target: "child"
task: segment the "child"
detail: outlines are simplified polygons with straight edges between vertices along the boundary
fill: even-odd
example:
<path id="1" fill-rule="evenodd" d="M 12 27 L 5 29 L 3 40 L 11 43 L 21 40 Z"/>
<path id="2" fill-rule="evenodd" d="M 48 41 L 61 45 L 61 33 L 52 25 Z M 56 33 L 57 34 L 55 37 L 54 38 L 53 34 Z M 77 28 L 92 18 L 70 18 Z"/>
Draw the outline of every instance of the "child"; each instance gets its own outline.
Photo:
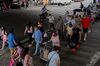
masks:
<path id="1" fill-rule="evenodd" d="M 7 32 L 5 31 L 5 27 L 3 25 L 2 30 L 1 36 L 2 42 L 2 47 L 1 49 L 2 51 L 7 43 Z"/>

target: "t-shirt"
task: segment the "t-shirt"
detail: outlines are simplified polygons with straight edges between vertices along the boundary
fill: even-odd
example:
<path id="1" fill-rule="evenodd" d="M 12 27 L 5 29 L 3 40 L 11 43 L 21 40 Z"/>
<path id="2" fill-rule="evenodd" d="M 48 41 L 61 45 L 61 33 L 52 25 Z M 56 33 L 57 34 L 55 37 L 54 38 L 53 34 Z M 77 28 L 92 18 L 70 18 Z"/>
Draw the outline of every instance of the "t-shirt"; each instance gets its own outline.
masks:
<path id="1" fill-rule="evenodd" d="M 57 64 L 57 60 L 58 62 L 60 60 L 60 56 L 59 55 L 56 51 L 51 51 L 53 52 L 50 52 L 48 56 L 48 60 L 51 60 L 49 62 L 49 66 L 57 66 L 56 62 Z M 52 55 L 53 55 L 53 56 L 52 57 Z"/>
<path id="2" fill-rule="evenodd" d="M 54 17 L 53 16 L 49 16 L 48 19 L 49 19 L 49 23 L 53 23 L 54 21 Z"/>
<path id="3" fill-rule="evenodd" d="M 82 27 L 84 28 L 88 28 L 90 25 L 90 21 L 91 21 L 89 17 L 85 17 L 87 18 L 82 18 L 81 22 L 82 20 Z"/>
<path id="4" fill-rule="evenodd" d="M 41 42 L 42 38 L 42 32 L 40 30 L 36 30 L 35 32 L 34 30 L 34 37 L 35 41 L 37 41 Z"/>
<path id="5" fill-rule="evenodd" d="M 75 19 L 73 19 L 72 18 L 71 23 L 74 28 L 76 26 L 76 22 Z"/>
<path id="6" fill-rule="evenodd" d="M 73 33 L 72 37 L 77 38 L 79 38 L 79 32 L 82 30 L 78 28 L 73 28 Z"/>
<path id="7" fill-rule="evenodd" d="M 66 31 L 67 29 L 67 34 L 70 35 L 72 35 L 73 31 L 72 29 L 74 28 L 72 27 L 67 26 Z"/>
<path id="8" fill-rule="evenodd" d="M 8 36 L 8 47 L 10 48 L 14 48 L 15 47 L 14 40 L 15 42 L 15 37 L 13 33 L 10 33 Z"/>
<path id="9" fill-rule="evenodd" d="M 54 36 L 56 37 L 52 36 L 51 39 L 51 40 L 53 44 L 53 46 L 60 46 L 60 43 L 59 36 Z"/>

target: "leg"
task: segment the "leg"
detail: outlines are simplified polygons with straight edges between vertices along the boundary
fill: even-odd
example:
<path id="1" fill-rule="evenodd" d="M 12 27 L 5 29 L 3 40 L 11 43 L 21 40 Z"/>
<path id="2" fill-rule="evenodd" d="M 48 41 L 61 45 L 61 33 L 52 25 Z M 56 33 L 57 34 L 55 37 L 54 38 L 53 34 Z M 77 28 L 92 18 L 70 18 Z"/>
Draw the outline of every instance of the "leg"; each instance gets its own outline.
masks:
<path id="1" fill-rule="evenodd" d="M 83 29 L 84 41 L 87 39 L 88 28 L 83 28 Z"/>
<path id="2" fill-rule="evenodd" d="M 5 46 L 5 41 L 2 41 L 2 46 L 1 50 L 3 50 Z"/>
<path id="3" fill-rule="evenodd" d="M 36 47 L 34 55 L 36 55 L 37 54 L 40 47 L 39 42 L 36 42 Z"/>

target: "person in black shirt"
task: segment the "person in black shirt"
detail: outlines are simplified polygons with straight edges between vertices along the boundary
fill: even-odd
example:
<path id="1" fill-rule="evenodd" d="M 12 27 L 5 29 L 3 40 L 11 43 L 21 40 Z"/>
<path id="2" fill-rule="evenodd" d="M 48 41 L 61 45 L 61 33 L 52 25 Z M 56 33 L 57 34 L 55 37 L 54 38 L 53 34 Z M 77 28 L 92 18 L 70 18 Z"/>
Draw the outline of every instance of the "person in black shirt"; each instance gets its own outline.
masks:
<path id="1" fill-rule="evenodd" d="M 79 42 L 81 39 L 81 29 L 77 26 L 76 25 L 73 29 L 73 34 L 71 38 L 72 39 L 72 43 L 75 45 L 71 48 L 74 49 L 74 50 L 78 48 L 79 48 L 80 44 Z"/>

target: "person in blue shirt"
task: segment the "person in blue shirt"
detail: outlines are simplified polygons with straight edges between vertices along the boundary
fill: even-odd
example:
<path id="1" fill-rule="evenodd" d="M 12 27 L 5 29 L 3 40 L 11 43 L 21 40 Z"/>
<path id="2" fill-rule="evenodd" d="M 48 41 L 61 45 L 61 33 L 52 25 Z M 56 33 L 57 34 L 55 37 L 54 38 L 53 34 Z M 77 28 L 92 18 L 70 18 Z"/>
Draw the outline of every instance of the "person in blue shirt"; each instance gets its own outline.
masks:
<path id="1" fill-rule="evenodd" d="M 17 44 L 15 40 L 14 30 L 12 29 L 11 29 L 8 35 L 8 46 L 10 50 L 11 56 L 12 57 L 16 52 L 15 44 L 16 45 Z"/>
<path id="2" fill-rule="evenodd" d="M 36 47 L 35 51 L 34 56 L 38 53 L 39 50 L 40 52 L 40 45 L 42 42 L 42 33 L 36 26 L 34 29 L 34 34 L 33 32 L 35 43 L 36 41 Z"/>

